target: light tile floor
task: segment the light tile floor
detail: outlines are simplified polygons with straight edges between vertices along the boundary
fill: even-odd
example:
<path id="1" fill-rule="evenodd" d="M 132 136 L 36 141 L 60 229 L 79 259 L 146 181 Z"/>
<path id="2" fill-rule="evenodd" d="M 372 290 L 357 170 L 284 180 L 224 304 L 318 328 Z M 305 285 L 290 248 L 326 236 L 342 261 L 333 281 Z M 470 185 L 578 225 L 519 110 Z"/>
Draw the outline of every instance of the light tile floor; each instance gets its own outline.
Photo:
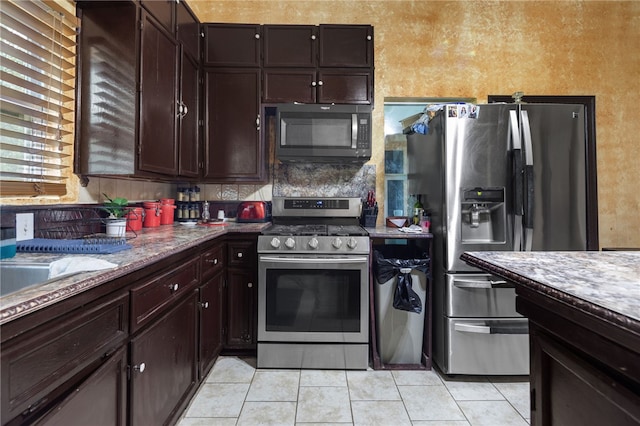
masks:
<path id="1" fill-rule="evenodd" d="M 487 426 L 525 426 L 529 424 L 529 385 L 526 377 L 482 377 L 470 376 L 449 378 L 434 371 L 396 371 L 285 370 L 255 369 L 255 358 L 220 357 L 180 420 L 177 426 L 260 425 L 293 425 L 332 424 L 355 425 Z"/>

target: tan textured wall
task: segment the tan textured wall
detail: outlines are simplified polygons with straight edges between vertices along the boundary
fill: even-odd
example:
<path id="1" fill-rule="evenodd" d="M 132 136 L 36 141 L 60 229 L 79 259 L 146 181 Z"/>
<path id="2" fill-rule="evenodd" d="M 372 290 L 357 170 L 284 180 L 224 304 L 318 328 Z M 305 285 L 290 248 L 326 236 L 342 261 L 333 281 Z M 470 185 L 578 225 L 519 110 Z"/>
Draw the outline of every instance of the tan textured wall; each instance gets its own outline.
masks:
<path id="1" fill-rule="evenodd" d="M 485 103 L 488 94 L 511 94 L 518 90 L 530 95 L 596 95 L 596 110 L 600 237 L 600 247 L 616 246 L 640 247 L 640 123 L 638 116 L 640 85 L 640 2 L 606 1 L 483 2 L 477 1 L 395 1 L 391 0 L 299 1 L 227 1 L 187 0 L 202 22 L 225 22 L 271 24 L 310 24 L 333 23 L 372 24 L 375 32 L 375 104 L 374 127 L 375 153 L 372 162 L 382 171 L 383 141 L 383 101 L 385 97 L 474 97 Z M 382 177 L 378 176 L 378 194 L 382 194 Z"/>

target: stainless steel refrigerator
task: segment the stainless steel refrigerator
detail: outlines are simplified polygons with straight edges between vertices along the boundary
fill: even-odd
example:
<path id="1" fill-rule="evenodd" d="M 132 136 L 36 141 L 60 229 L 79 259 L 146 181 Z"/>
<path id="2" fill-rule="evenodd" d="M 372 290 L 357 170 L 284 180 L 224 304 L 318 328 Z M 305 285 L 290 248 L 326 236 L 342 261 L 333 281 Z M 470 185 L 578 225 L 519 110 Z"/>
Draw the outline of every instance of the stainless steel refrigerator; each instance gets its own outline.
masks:
<path id="1" fill-rule="evenodd" d="M 595 171 L 587 170 L 584 105 L 550 104 L 490 104 L 486 105 L 448 104 L 430 120 L 428 135 L 412 134 L 407 137 L 408 177 L 410 194 L 421 194 L 425 208 L 431 212 L 434 238 L 433 271 L 433 335 L 434 361 L 445 374 L 514 375 L 529 373 L 528 321 L 515 311 L 515 290 L 509 283 L 471 267 L 459 259 L 464 251 L 587 250 L 586 186 L 587 174 Z"/>

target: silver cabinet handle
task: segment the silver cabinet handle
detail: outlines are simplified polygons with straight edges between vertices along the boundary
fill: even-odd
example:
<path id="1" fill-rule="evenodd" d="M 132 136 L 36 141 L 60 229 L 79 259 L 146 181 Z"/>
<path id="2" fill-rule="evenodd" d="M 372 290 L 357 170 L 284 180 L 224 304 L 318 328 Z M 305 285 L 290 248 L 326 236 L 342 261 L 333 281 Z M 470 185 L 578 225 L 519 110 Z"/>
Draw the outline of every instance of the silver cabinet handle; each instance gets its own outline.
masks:
<path id="1" fill-rule="evenodd" d="M 254 38 L 255 36 L 255 39 L 260 39 L 260 34 L 255 34 Z"/>
<path id="2" fill-rule="evenodd" d="M 317 86 L 322 86 L 323 84 L 324 83 L 320 80 L 320 82 L 319 80 L 317 84 L 319 85 Z"/>
<path id="3" fill-rule="evenodd" d="M 310 39 L 315 41 L 316 39 L 316 35 L 311 35 Z"/>
<path id="4" fill-rule="evenodd" d="M 133 370 L 137 371 L 141 373 L 144 372 L 144 371 L 146 367 L 145 363 L 140 363 L 139 365 L 135 365 L 133 366 Z"/>
<path id="5" fill-rule="evenodd" d="M 237 255 L 238 258 L 242 258 L 243 257 L 243 253 L 242 252 L 238 252 Z"/>
<path id="6" fill-rule="evenodd" d="M 206 302 L 201 302 L 201 304 L 200 304 L 203 309 L 207 309 L 209 307 L 209 303 L 208 301 Z"/>
<path id="7" fill-rule="evenodd" d="M 368 41 L 372 40 L 372 36 L 370 35 L 368 35 L 367 38 Z"/>
<path id="8" fill-rule="evenodd" d="M 253 287 L 253 283 L 250 282 L 247 284 L 248 288 L 252 288 Z"/>
<path id="9" fill-rule="evenodd" d="M 179 284 L 177 283 L 173 283 L 175 284 L 170 284 L 169 287 L 170 291 L 175 292 L 178 290 L 179 286 Z"/>
<path id="10" fill-rule="evenodd" d="M 218 262 L 218 259 L 216 258 L 212 259 L 207 259 L 205 262 L 209 263 L 213 263 L 215 266 Z"/>

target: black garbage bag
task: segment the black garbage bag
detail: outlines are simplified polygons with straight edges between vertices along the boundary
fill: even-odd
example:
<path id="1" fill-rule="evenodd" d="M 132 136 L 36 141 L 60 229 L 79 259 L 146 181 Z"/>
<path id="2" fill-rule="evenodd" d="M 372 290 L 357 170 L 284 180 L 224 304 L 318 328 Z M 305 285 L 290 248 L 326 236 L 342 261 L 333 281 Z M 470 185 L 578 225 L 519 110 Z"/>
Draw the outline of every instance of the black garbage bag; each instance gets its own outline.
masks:
<path id="1" fill-rule="evenodd" d="M 428 275 L 430 259 L 427 257 L 415 259 L 385 258 L 380 251 L 374 250 L 375 271 L 375 275 L 379 284 L 385 283 L 396 276 L 396 287 L 394 291 L 394 296 L 393 307 L 397 309 L 417 313 L 422 313 L 422 302 L 419 296 L 412 288 L 412 284 L 411 271 L 415 269 Z"/>

